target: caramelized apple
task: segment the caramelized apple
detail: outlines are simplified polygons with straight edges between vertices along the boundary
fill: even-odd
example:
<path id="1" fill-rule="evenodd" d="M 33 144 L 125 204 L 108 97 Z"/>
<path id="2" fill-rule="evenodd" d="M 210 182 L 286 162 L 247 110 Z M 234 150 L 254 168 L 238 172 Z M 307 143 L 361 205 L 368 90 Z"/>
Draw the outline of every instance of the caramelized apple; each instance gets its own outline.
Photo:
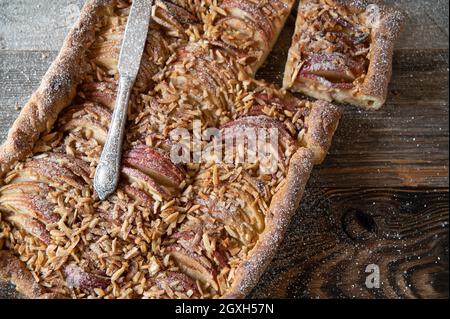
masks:
<path id="1" fill-rule="evenodd" d="M 71 264 L 65 267 L 64 272 L 65 273 L 67 286 L 70 288 L 79 288 L 83 289 L 90 290 L 97 288 L 105 289 L 111 284 L 111 280 L 109 278 L 86 272 L 75 264 Z"/>
<path id="2" fill-rule="evenodd" d="M 190 252 L 183 248 L 177 245 L 172 245 L 174 246 L 168 247 L 168 251 L 180 269 L 189 276 L 204 283 L 209 285 L 218 292 L 218 285 L 216 280 L 216 276 L 217 272 L 213 269 L 211 264 L 205 257 L 193 252 Z"/>
<path id="3" fill-rule="evenodd" d="M 272 22 L 262 10 L 260 5 L 252 1 L 246 0 L 225 0 L 221 3 L 221 7 L 226 10 L 227 10 L 230 15 L 236 18 L 239 18 L 246 22 L 253 24 L 256 30 L 260 30 L 263 32 L 266 39 L 270 39 L 273 35 Z"/>
<path id="4" fill-rule="evenodd" d="M 102 82 L 91 82 L 82 84 L 79 88 L 80 91 L 86 99 L 87 101 L 99 103 L 107 107 L 111 110 L 113 109 L 116 101 L 117 85 L 115 81 L 106 81 Z"/>
<path id="5" fill-rule="evenodd" d="M 149 207 L 153 207 L 154 202 L 153 198 L 146 193 L 146 192 L 139 189 L 130 185 L 124 185 L 123 188 L 124 192 L 131 198 L 136 201 L 139 205 L 149 208 Z"/>
<path id="6" fill-rule="evenodd" d="M 125 164 L 138 169 L 153 178 L 159 183 L 175 188 L 178 188 L 184 180 L 186 176 L 182 170 L 173 164 L 171 160 L 154 149 L 143 145 L 135 146 L 136 147 L 125 153 L 123 161 Z"/>
<path id="7" fill-rule="evenodd" d="M 47 230 L 44 224 L 33 218 L 29 216 L 22 214 L 14 214 L 6 217 L 7 220 L 19 227 L 23 228 L 27 232 L 40 240 L 44 243 L 48 245 L 51 243 L 51 239 L 50 234 Z"/>
<path id="8" fill-rule="evenodd" d="M 365 65 L 363 62 L 359 62 L 344 55 L 337 53 L 316 53 L 309 58 L 302 67 L 300 74 L 313 74 L 324 78 L 333 83 L 349 83 L 354 81 L 358 77 L 365 72 Z"/>
<path id="9" fill-rule="evenodd" d="M 174 18 L 180 23 L 184 25 L 189 25 L 194 24 L 198 22 L 197 18 L 194 16 L 189 12 L 183 8 L 182 7 L 170 2 L 166 1 L 157 1 L 159 5 L 160 5 Z"/>
<path id="10" fill-rule="evenodd" d="M 239 138 L 243 137 L 235 135 L 245 133 L 245 129 L 253 129 L 255 134 L 258 134 L 258 129 L 271 130 L 276 130 L 281 143 L 286 147 L 295 144 L 295 140 L 287 130 L 285 125 L 281 122 L 277 120 L 264 115 L 259 116 L 251 116 L 245 117 L 229 123 L 225 124 L 222 128 L 224 132 L 223 137 L 227 139 L 235 138 Z"/>
<path id="11" fill-rule="evenodd" d="M 25 194 L 5 194 L 0 197 L 0 206 L 2 210 L 12 214 L 22 214 L 31 218 L 36 219 L 44 223 L 54 223 L 59 221 L 60 217 L 54 213 L 55 206 L 46 199 L 38 195 L 32 195 L 23 193 Z"/>
<path id="12" fill-rule="evenodd" d="M 69 170 L 77 176 L 81 177 L 87 183 L 91 183 L 90 172 L 90 165 L 86 162 L 80 159 L 76 158 L 72 156 L 61 153 L 49 153 L 45 159 L 61 166 Z"/>
<path id="13" fill-rule="evenodd" d="M 104 145 L 107 137 L 108 131 L 107 127 L 103 126 L 99 121 L 94 120 L 90 118 L 75 118 L 66 123 L 61 129 L 64 132 L 70 132 L 82 129 L 86 138 L 92 138 L 96 140 L 99 144 Z"/>
<path id="14" fill-rule="evenodd" d="M 125 178 L 131 183 L 137 185 L 137 188 L 141 189 L 149 193 L 155 200 L 160 201 L 164 199 L 170 200 L 172 198 L 172 194 L 165 188 L 161 186 L 152 178 L 139 170 L 126 166 L 122 167 L 122 173 Z"/>
<path id="15" fill-rule="evenodd" d="M 98 143 L 103 145 L 106 140 L 109 125 L 111 118 L 111 112 L 106 108 L 96 103 L 87 103 L 74 106 L 68 109 L 64 115 L 59 121 L 62 131 L 69 132 L 77 131 L 82 129 L 86 138 L 94 138 Z"/>
<path id="16" fill-rule="evenodd" d="M 17 172 L 16 173 L 12 181 L 13 183 L 32 182 L 40 182 L 57 186 L 66 186 L 68 185 L 76 188 L 81 189 L 87 184 L 78 176 L 68 169 L 57 164 L 47 159 L 43 158 L 41 159 L 36 159 L 26 162 L 23 169 Z"/>
<path id="17" fill-rule="evenodd" d="M 45 194 L 50 193 L 51 189 L 47 184 L 36 182 L 23 182 L 21 183 L 14 183 L 6 185 L 0 189 L 0 195 L 17 194 Z"/>

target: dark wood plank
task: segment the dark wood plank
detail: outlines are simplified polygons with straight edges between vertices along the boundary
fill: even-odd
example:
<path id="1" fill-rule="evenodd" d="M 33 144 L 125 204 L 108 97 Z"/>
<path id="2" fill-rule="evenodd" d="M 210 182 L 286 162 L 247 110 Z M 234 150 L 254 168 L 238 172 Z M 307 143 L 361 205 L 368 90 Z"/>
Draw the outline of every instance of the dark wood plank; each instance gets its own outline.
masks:
<path id="1" fill-rule="evenodd" d="M 449 6 L 447 0 L 387 0 L 385 2 L 400 9 L 407 17 L 407 21 L 404 32 L 401 37 L 399 42 L 397 48 L 402 49 L 437 49 L 448 48 L 449 42 L 449 22 L 448 18 L 449 14 Z"/>
<path id="2" fill-rule="evenodd" d="M 449 223 L 448 206 L 448 191 L 437 192 L 421 191 L 414 189 L 319 189 L 309 188 L 301 208 L 295 217 L 276 257 L 252 295 L 253 298 L 448 298 L 448 248 L 448 227 Z M 380 289 L 369 289 L 366 285 L 366 267 L 372 264 L 378 265 L 380 270 Z"/>

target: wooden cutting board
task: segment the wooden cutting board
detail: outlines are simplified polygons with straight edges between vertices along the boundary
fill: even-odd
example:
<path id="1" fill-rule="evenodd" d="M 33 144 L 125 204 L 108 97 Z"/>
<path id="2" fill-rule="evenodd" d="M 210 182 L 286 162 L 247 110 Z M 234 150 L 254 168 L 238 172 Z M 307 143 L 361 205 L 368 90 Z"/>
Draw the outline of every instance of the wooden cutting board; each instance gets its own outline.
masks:
<path id="1" fill-rule="evenodd" d="M 377 113 L 362 111 L 352 107 L 345 107 L 344 117 L 326 162 L 314 171 L 302 204 L 275 259 L 250 297 L 259 298 L 449 298 L 449 251 L 448 225 L 449 221 L 449 124 L 448 119 L 449 39 L 448 2 L 444 0 L 389 0 L 408 15 L 407 26 L 395 51 L 394 74 L 386 107 Z M 42 77 L 57 53 L 73 19 L 84 1 L 64 0 L 53 1 L 39 0 L 0 0 L 0 140 L 4 138 L 22 106 L 39 84 Z M 295 20 L 293 14 L 282 33 L 278 43 L 258 77 L 280 85 Z M 14 297 L 13 291 L 0 288 L 0 297 Z M 380 288 L 374 287 L 378 270 Z"/>

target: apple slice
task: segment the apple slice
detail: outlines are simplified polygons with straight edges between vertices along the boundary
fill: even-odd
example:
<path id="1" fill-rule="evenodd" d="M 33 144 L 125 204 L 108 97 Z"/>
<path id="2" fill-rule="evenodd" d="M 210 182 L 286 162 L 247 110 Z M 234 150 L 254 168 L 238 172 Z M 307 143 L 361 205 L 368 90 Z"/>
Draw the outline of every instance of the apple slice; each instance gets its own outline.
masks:
<path id="1" fill-rule="evenodd" d="M 76 118 L 71 120 L 64 125 L 61 129 L 64 132 L 71 132 L 77 130 L 82 129 L 86 137 L 91 137 L 95 139 L 99 144 L 103 145 L 105 144 L 108 132 L 108 127 L 103 126 L 101 122 L 88 117 L 84 117 L 80 118 Z"/>
<path id="2" fill-rule="evenodd" d="M 245 129 L 253 129 L 256 137 L 260 129 L 267 130 L 276 130 L 277 133 L 282 146 L 286 148 L 292 145 L 295 145 L 295 139 L 291 135 L 286 128 L 285 124 L 277 120 L 270 117 L 263 115 L 258 116 L 252 116 L 244 117 L 235 121 L 230 122 L 222 126 L 222 135 L 223 139 L 238 139 L 244 137 L 237 134 L 245 134 Z M 284 152 L 279 151 L 280 158 L 284 158 Z M 269 133 L 268 131 L 266 135 Z"/>
<path id="3" fill-rule="evenodd" d="M 258 30 L 256 26 L 250 21 L 246 20 L 242 18 L 232 16 L 228 16 L 219 20 L 216 24 L 221 29 L 221 33 L 220 39 L 227 44 L 236 48 L 248 47 L 248 43 L 255 43 L 257 47 L 256 49 L 263 51 L 268 50 L 269 42 L 266 36 L 262 30 Z M 261 57 L 255 57 L 256 59 Z"/>
<path id="4" fill-rule="evenodd" d="M 135 188 L 141 189 L 145 191 L 151 195 L 156 201 L 170 200 L 173 196 L 167 189 L 155 182 L 155 180 L 146 174 L 143 173 L 139 170 L 126 166 L 122 167 L 122 173 L 125 178 L 132 184 L 138 185 Z"/>
<path id="5" fill-rule="evenodd" d="M 348 45 L 352 45 L 356 46 L 358 45 L 365 44 L 370 38 L 370 30 L 364 30 L 363 27 L 354 24 L 347 19 L 345 19 L 340 15 L 333 15 L 326 13 L 321 16 L 321 18 L 323 21 L 323 25 L 331 26 L 327 32 L 337 36 L 338 39 L 343 39 Z"/>
<path id="6" fill-rule="evenodd" d="M 366 71 L 365 64 L 361 61 L 357 61 L 339 53 L 315 53 L 306 61 L 299 74 L 311 74 L 322 77 L 333 83 L 350 83 Z"/>
<path id="7" fill-rule="evenodd" d="M 273 28 L 272 21 L 268 17 L 262 10 L 260 4 L 252 1 L 246 0 L 224 0 L 220 6 L 227 11 L 233 17 L 241 19 L 247 22 L 251 21 L 254 25 L 256 30 L 262 31 L 267 42 L 272 38 L 273 34 Z"/>
<path id="8" fill-rule="evenodd" d="M 120 48 L 123 37 L 125 26 L 116 26 L 114 32 L 108 31 L 110 32 L 103 32 L 96 42 L 95 41 L 89 50 L 88 56 L 90 60 L 95 61 L 99 65 L 108 70 L 113 72 L 117 71 L 117 66 L 119 58 Z M 99 39 L 105 39 L 102 41 Z"/>
<path id="9" fill-rule="evenodd" d="M 166 33 L 174 37 L 182 38 L 186 38 L 185 30 L 189 21 L 192 21 L 192 24 L 197 22 L 197 19 L 184 9 L 173 4 L 165 1 L 157 0 L 155 3 L 153 18 L 154 21 L 158 26 L 163 28 Z"/>
<path id="10" fill-rule="evenodd" d="M 218 284 L 216 278 L 217 273 L 215 269 L 213 269 L 211 265 L 206 264 L 204 260 L 205 256 L 201 256 L 196 253 L 190 252 L 178 245 L 173 245 L 168 247 L 168 251 L 175 262 L 182 272 L 193 278 L 211 286 L 211 287 L 217 291 L 219 290 Z"/>
<path id="11" fill-rule="evenodd" d="M 224 250 L 219 244 L 216 244 L 216 249 L 210 252 L 211 254 L 209 255 L 204 243 L 202 239 L 201 232 L 187 231 L 180 231 L 171 236 L 172 239 L 177 239 L 178 245 L 180 245 L 186 250 L 190 253 L 197 253 L 201 251 L 207 254 L 218 266 L 225 267 L 228 263 L 228 259 Z"/>
<path id="12" fill-rule="evenodd" d="M 160 69 L 159 62 L 154 61 L 163 61 L 165 62 L 168 58 L 168 53 L 161 55 L 160 56 L 160 52 L 165 52 L 161 44 L 162 38 L 153 38 L 150 40 L 151 46 L 159 46 L 159 48 L 153 48 L 149 49 L 150 45 L 147 47 L 146 51 L 143 55 L 141 64 L 139 72 L 137 76 L 134 88 L 136 90 L 143 93 L 146 93 L 154 88 L 155 83 L 152 78 L 157 74 Z M 133 103 L 129 106 L 133 107 Z"/>
<path id="13" fill-rule="evenodd" d="M 169 48 L 169 44 L 165 35 L 161 30 L 151 29 L 147 40 L 150 45 L 147 45 L 144 53 L 148 55 L 147 60 L 143 63 L 149 63 L 154 64 L 158 66 L 162 66 L 165 63 L 172 53 L 171 49 Z M 159 67 L 155 71 L 155 75 L 159 71 Z"/>
<path id="14" fill-rule="evenodd" d="M 38 195 L 22 194 L 7 194 L 0 197 L 0 206 L 3 210 L 12 214 L 22 214 L 31 218 L 36 219 L 46 224 L 49 223 L 54 223 L 59 221 L 60 217 L 54 213 L 55 205 L 51 203 L 46 199 Z"/>
<path id="15" fill-rule="evenodd" d="M 249 65 L 254 63 L 258 61 L 256 59 L 255 57 L 250 55 L 242 50 L 236 47 L 221 41 L 212 41 L 211 43 L 214 47 L 219 48 L 222 52 L 223 55 L 229 55 L 233 56 L 236 60 L 239 60 L 244 62 L 244 64 Z"/>
<path id="16" fill-rule="evenodd" d="M 8 221 L 23 229 L 30 234 L 34 236 L 40 240 L 44 243 L 48 245 L 51 243 L 51 237 L 44 224 L 33 218 L 29 216 L 22 214 L 16 214 L 5 217 Z"/>
<path id="17" fill-rule="evenodd" d="M 111 17 L 105 16 L 105 24 L 108 27 L 99 30 L 96 40 L 91 46 L 88 51 L 88 57 L 90 61 L 94 61 L 99 65 L 110 71 L 114 72 L 117 71 L 117 67 L 122 40 L 125 29 L 126 19 L 123 17 Z"/>
<path id="18" fill-rule="evenodd" d="M 233 194 L 237 202 L 241 201 L 240 203 L 242 211 L 244 212 L 251 223 L 251 225 L 255 230 L 256 232 L 261 233 L 265 230 L 265 219 L 264 214 L 257 206 L 255 198 L 250 194 L 248 192 L 233 188 L 228 191 L 228 194 Z"/>
<path id="19" fill-rule="evenodd" d="M 106 108 L 97 103 L 86 103 L 74 106 L 69 108 L 60 119 L 59 122 L 62 131 L 67 132 L 75 131 L 81 128 L 86 136 L 91 137 L 91 136 L 99 143 L 103 145 L 105 143 L 109 125 L 111 120 L 111 112 Z"/>
<path id="20" fill-rule="evenodd" d="M 139 189 L 130 185 L 125 185 L 121 187 L 127 195 L 134 200 L 140 205 L 144 207 L 150 208 L 153 207 L 154 203 L 154 199 L 150 196 L 146 192 Z"/>
<path id="21" fill-rule="evenodd" d="M 125 153 L 123 161 L 126 165 L 136 168 L 148 175 L 161 184 L 178 189 L 180 185 L 186 178 L 186 174 L 180 168 L 173 164 L 171 160 L 154 149 L 143 145 L 139 145 Z"/>
<path id="22" fill-rule="evenodd" d="M 98 103 L 89 102 L 82 104 L 73 106 L 67 109 L 64 113 L 62 119 L 67 121 L 76 118 L 84 117 L 88 116 L 100 122 L 105 126 L 108 126 L 111 121 L 111 111 L 106 107 Z"/>
<path id="23" fill-rule="evenodd" d="M 89 163 L 75 157 L 61 153 L 49 153 L 45 159 L 65 168 L 69 170 L 77 176 L 81 177 L 87 183 L 91 183 L 91 179 L 90 176 L 91 172 Z"/>
<path id="24" fill-rule="evenodd" d="M 61 186 L 68 185 L 78 189 L 83 189 L 86 184 L 84 182 L 81 178 L 77 176 L 70 170 L 44 158 L 42 159 L 35 159 L 27 162 L 21 170 L 15 172 L 16 175 L 12 181 L 13 183 L 32 182 L 40 182 L 52 185 L 56 184 Z"/>
<path id="25" fill-rule="evenodd" d="M 113 111 L 116 99 L 117 85 L 116 81 L 105 81 L 103 82 L 92 82 L 83 84 L 79 87 L 79 91 L 82 92 L 87 101 L 99 103 Z"/>
<path id="26" fill-rule="evenodd" d="M 151 44 L 147 46 L 142 58 L 142 62 L 140 68 L 136 81 L 135 88 L 140 91 L 145 92 L 152 88 L 153 84 L 154 84 L 152 78 L 159 70 L 158 66 L 165 62 L 168 58 L 170 53 L 168 52 L 167 43 L 162 37 L 160 30 L 151 29 L 149 32 L 147 41 Z M 114 27 L 114 32 L 109 31 L 99 35 L 106 40 L 102 42 L 97 41 L 91 48 L 89 52 L 89 58 L 102 68 L 108 71 L 106 76 L 110 76 L 118 72 L 117 68 L 120 50 L 120 46 L 122 42 L 125 25 Z M 110 104 L 111 102 L 102 101 L 105 104 Z"/>
<path id="27" fill-rule="evenodd" d="M 166 1 L 162 1 L 158 0 L 157 5 L 164 9 L 168 12 L 170 16 L 177 20 L 177 21 L 183 25 L 190 25 L 198 23 L 198 19 L 193 15 L 185 9 L 177 4 Z"/>
<path id="28" fill-rule="evenodd" d="M 299 80 L 305 84 L 310 86 L 315 87 L 319 85 L 323 87 L 332 89 L 349 90 L 355 87 L 353 83 L 334 83 L 328 80 L 323 77 L 317 75 L 305 73 L 300 73 L 298 77 Z"/>
<path id="29" fill-rule="evenodd" d="M 194 77 L 201 81 L 202 87 L 206 88 L 209 92 L 211 94 L 211 98 L 215 98 L 220 96 L 222 94 L 221 90 L 225 87 L 222 82 L 225 78 L 223 73 L 221 78 L 220 76 L 221 70 L 215 70 L 213 66 L 216 66 L 215 62 L 211 61 L 206 61 L 202 59 L 196 59 L 197 64 L 192 67 L 190 71 Z"/>
<path id="30" fill-rule="evenodd" d="M 200 297 L 200 293 L 199 293 L 197 284 L 196 283 L 192 278 L 185 274 L 180 272 L 168 271 L 165 274 L 171 288 L 173 289 L 176 288 L 172 285 L 177 282 L 177 286 L 181 286 L 182 292 L 185 292 L 192 291 L 192 296 L 196 297 Z M 163 288 L 159 282 L 159 286 L 163 289 Z"/>
<path id="31" fill-rule="evenodd" d="M 172 87 L 182 96 L 186 95 L 194 103 L 203 103 L 205 109 L 212 108 L 211 104 L 215 108 L 224 108 L 226 105 L 225 95 L 228 90 L 220 90 L 226 88 L 222 82 L 226 79 L 224 72 L 220 81 L 217 75 L 218 71 L 214 70 L 215 62 L 204 61 L 197 54 L 204 54 L 198 50 L 191 50 L 189 54 L 189 60 L 193 62 L 193 66 L 187 70 L 180 73 L 178 69 L 187 61 L 185 60 L 178 61 L 170 69 L 173 73 L 170 79 L 170 87 Z M 172 118 L 186 118 L 186 113 L 183 108 L 177 108 L 171 115 Z M 218 125 L 213 112 L 211 111 L 211 116 L 205 115 L 206 124 L 213 127 Z M 192 59 L 193 55 L 196 58 Z"/>
<path id="32" fill-rule="evenodd" d="M 258 106 L 262 106 L 275 107 L 277 111 L 281 113 L 287 110 L 294 113 L 300 110 L 304 107 L 304 103 L 300 100 L 290 95 L 284 95 L 280 96 L 271 94 L 271 93 L 262 92 L 254 94 L 254 97 L 256 101 Z M 261 113 L 257 115 L 266 115 Z"/>
<path id="33" fill-rule="evenodd" d="M 100 122 L 89 119 L 82 118 L 78 118 L 70 121 L 62 127 L 62 132 L 69 132 L 74 131 L 80 128 L 82 128 L 85 133 L 85 136 L 90 136 L 91 133 L 93 138 L 100 144 L 104 145 L 106 141 L 108 131 L 106 127 L 102 126 Z"/>
<path id="34" fill-rule="evenodd" d="M 72 263 L 65 267 L 64 272 L 66 279 L 66 283 L 69 288 L 76 288 L 90 290 L 97 288 L 106 289 L 111 283 L 110 278 L 86 272 L 76 264 Z"/>
<path id="35" fill-rule="evenodd" d="M 45 194 L 49 193 L 52 189 L 46 184 L 37 182 L 24 182 L 22 183 L 13 183 L 3 186 L 5 187 L 0 188 L 0 195 L 19 194 L 34 194 L 32 195 L 41 194 Z"/>

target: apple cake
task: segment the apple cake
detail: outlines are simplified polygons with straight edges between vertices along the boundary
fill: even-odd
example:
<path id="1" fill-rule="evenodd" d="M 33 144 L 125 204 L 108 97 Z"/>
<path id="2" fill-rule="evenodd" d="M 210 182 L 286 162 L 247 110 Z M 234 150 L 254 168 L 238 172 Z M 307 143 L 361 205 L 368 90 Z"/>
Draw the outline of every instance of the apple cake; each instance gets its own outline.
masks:
<path id="1" fill-rule="evenodd" d="M 295 32 L 286 66 L 283 87 L 294 92 L 299 92 L 318 99 L 347 103 L 369 109 L 376 110 L 382 107 L 385 102 L 392 71 L 392 63 L 394 44 L 400 32 L 404 16 L 398 11 L 384 5 L 378 1 L 354 0 L 306 0 L 301 2 L 299 6 Z"/>
<path id="2" fill-rule="evenodd" d="M 122 0 L 88 0 L 79 20 L 68 36 L 58 57 L 12 127 L 5 143 L 0 149 L 0 279 L 10 283 L 24 296 L 35 298 L 243 298 L 255 285 L 273 256 L 296 209 L 313 166 L 323 161 L 340 117 L 340 111 L 329 102 L 300 100 L 252 77 L 269 53 L 293 6 L 293 0 L 189 0 L 155 1 L 146 49 L 130 103 L 120 186 L 114 195 L 101 202 L 93 189 L 93 178 L 106 136 L 116 96 L 118 55 L 131 2 Z M 190 140 L 184 144 L 174 138 L 178 131 L 195 135 L 216 127 L 219 134 L 215 140 L 243 138 L 244 129 L 276 130 L 277 147 L 267 153 L 277 153 L 275 165 L 261 161 L 254 162 L 219 160 L 216 156 L 225 152 L 234 158 L 240 152 L 238 143 L 232 142 L 229 153 L 221 143 L 215 143 L 210 157 L 199 156 L 196 147 L 190 149 Z M 186 145 L 188 162 L 173 161 L 174 145 Z M 211 139 L 199 137 L 200 146 L 206 150 L 211 149 Z"/>

